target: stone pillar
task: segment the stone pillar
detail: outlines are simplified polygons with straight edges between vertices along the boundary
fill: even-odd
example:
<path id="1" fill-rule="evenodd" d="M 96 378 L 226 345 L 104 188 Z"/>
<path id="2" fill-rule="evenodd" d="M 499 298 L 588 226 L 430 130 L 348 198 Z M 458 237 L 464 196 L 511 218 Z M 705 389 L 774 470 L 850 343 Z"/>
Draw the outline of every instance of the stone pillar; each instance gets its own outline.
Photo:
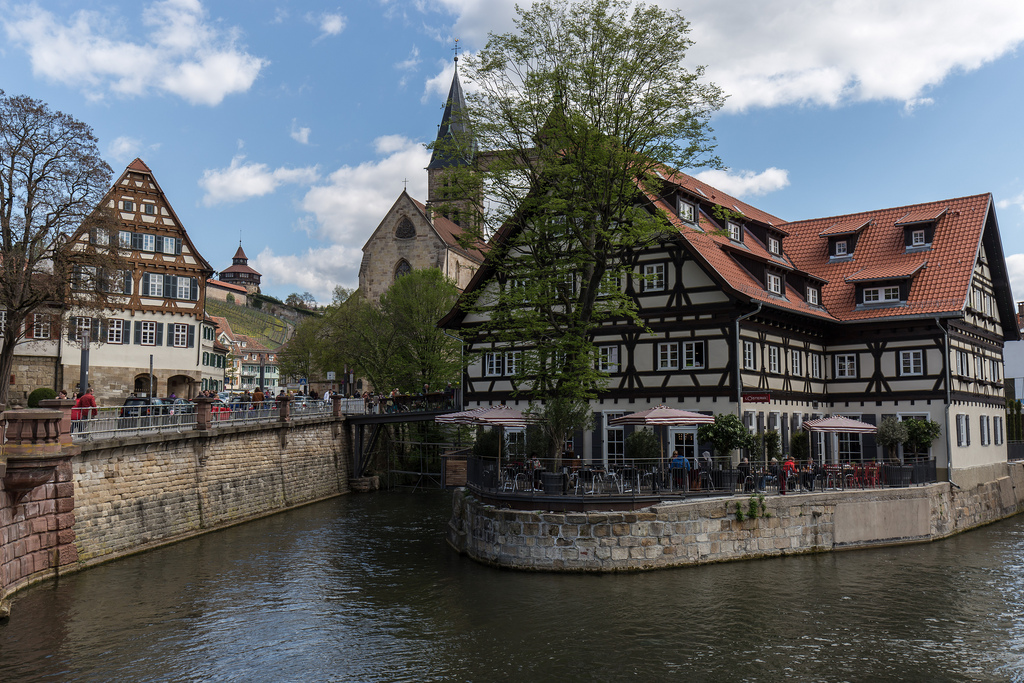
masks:
<path id="1" fill-rule="evenodd" d="M 332 413 L 335 418 L 340 418 L 342 414 L 342 395 L 338 393 L 333 393 L 331 397 L 332 399 Z"/>
<path id="2" fill-rule="evenodd" d="M 281 395 L 276 398 L 279 412 L 279 422 L 286 422 L 290 421 L 290 397 L 287 395 Z"/>
<path id="3" fill-rule="evenodd" d="M 39 402 L 39 407 L 45 409 L 59 410 L 63 411 L 64 415 L 60 422 L 60 443 L 68 445 L 72 444 L 71 431 L 71 413 L 75 403 L 75 399 L 44 399 Z"/>
<path id="4" fill-rule="evenodd" d="M 196 425 L 195 429 L 205 431 L 211 429 L 212 421 L 212 405 L 217 399 L 203 396 L 192 399 L 196 406 Z"/>

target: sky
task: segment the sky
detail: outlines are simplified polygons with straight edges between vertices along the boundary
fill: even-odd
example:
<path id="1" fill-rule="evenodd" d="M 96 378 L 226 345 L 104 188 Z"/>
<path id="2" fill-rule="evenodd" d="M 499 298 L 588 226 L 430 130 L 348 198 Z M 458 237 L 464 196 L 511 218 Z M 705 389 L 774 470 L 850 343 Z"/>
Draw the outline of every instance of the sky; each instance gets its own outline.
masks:
<path id="1" fill-rule="evenodd" d="M 402 191 L 426 199 L 426 166 L 452 76 L 455 38 L 463 50 L 478 51 L 489 36 L 514 30 L 515 0 L 361 0 L 357 2 L 146 0 L 0 0 L 0 87 L 9 95 L 30 95 L 91 125 L 115 177 L 137 156 L 150 167 L 200 253 L 218 271 L 228 267 L 239 242 L 262 277 L 262 291 L 282 299 L 292 292 L 310 292 L 324 304 L 336 285 L 356 288 L 362 247 Z M 712 122 L 725 171 L 691 171 L 707 182 L 785 220 L 807 219 L 991 192 L 1016 300 L 1024 300 L 1024 96 L 1024 2 L 1015 0 L 843 0 L 662 0 L 656 4 L 681 11 L 690 22 L 693 47 L 685 58 L 729 95 Z"/>

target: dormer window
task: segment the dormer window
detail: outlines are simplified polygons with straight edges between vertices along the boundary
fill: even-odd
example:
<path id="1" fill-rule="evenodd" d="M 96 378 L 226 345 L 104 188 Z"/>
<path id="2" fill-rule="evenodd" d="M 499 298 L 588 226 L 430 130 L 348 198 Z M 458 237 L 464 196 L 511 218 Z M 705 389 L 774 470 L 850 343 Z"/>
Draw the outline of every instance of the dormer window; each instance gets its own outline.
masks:
<path id="1" fill-rule="evenodd" d="M 925 230 L 921 229 L 913 230 L 911 234 L 911 246 L 916 247 L 921 247 L 925 246 L 926 242 L 926 237 Z"/>
<path id="2" fill-rule="evenodd" d="M 848 242 L 844 239 L 842 240 L 835 240 L 834 256 L 846 256 L 848 253 Z"/>
<path id="3" fill-rule="evenodd" d="M 774 255 L 781 255 L 781 242 L 777 238 L 769 236 L 768 239 L 768 248 L 770 253 Z"/>
<path id="4" fill-rule="evenodd" d="M 933 206 L 911 211 L 895 222 L 895 226 L 903 228 L 905 248 L 907 252 L 926 250 L 931 247 L 938 222 L 946 212 L 946 208 Z"/>
<path id="5" fill-rule="evenodd" d="M 863 304 L 873 304 L 889 302 L 896 302 L 900 301 L 900 286 L 887 286 L 885 287 L 866 287 L 863 291 Z"/>
<path id="6" fill-rule="evenodd" d="M 691 223 L 695 223 L 695 208 L 693 204 L 680 198 L 678 201 L 678 215 L 681 220 Z"/>
<path id="7" fill-rule="evenodd" d="M 732 222 L 728 222 L 727 227 L 729 239 L 733 241 L 740 242 L 742 235 L 742 231 L 740 225 Z"/>
<path id="8" fill-rule="evenodd" d="M 778 274 L 768 273 L 766 277 L 768 291 L 773 294 L 780 295 L 782 294 L 782 279 Z"/>
<path id="9" fill-rule="evenodd" d="M 806 289 L 806 300 L 808 304 L 813 305 L 819 305 L 819 291 L 817 287 L 808 286 Z"/>

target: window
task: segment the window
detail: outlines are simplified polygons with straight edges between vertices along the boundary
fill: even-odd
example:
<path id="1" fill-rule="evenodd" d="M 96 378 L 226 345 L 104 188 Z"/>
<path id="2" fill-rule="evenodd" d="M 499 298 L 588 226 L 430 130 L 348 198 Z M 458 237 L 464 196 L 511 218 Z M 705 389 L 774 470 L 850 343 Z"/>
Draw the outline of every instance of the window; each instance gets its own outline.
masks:
<path id="1" fill-rule="evenodd" d="M 701 369 L 705 367 L 705 343 L 702 341 L 683 342 L 684 358 L 684 367 L 690 369 Z"/>
<path id="2" fill-rule="evenodd" d="M 896 286 L 894 287 L 883 287 L 865 288 L 863 291 L 863 302 L 866 304 L 872 303 L 900 301 L 900 288 Z"/>
<path id="3" fill-rule="evenodd" d="M 77 290 L 84 291 L 90 291 L 95 289 L 97 270 L 96 266 L 75 266 L 72 278 L 72 287 Z"/>
<path id="4" fill-rule="evenodd" d="M 6 325 L 6 320 L 7 314 L 6 310 L 0 310 L 0 338 L 3 338 L 5 333 L 4 329 Z"/>
<path id="5" fill-rule="evenodd" d="M 907 376 L 922 375 L 924 371 L 923 368 L 923 350 L 904 350 L 900 352 L 900 372 L 901 376 Z"/>
<path id="6" fill-rule="evenodd" d="M 918 230 L 913 230 L 911 236 L 911 247 L 920 247 L 925 246 L 926 242 L 925 241 L 925 230 L 922 229 Z"/>
<path id="7" fill-rule="evenodd" d="M 841 354 L 835 356 L 835 377 L 840 378 L 853 378 L 857 376 L 856 359 L 856 354 Z"/>
<path id="8" fill-rule="evenodd" d="M 998 446 L 1003 444 L 1003 418 L 1000 416 L 993 416 L 993 430 L 994 444 Z"/>
<path id="9" fill-rule="evenodd" d="M 148 281 L 149 285 L 147 295 L 154 297 L 159 297 L 164 296 L 163 285 L 164 280 L 162 275 L 157 274 L 149 274 Z"/>
<path id="10" fill-rule="evenodd" d="M 962 447 L 966 447 L 970 445 L 969 423 L 969 416 L 965 414 L 958 414 L 956 418 L 957 442 L 957 446 Z"/>
<path id="11" fill-rule="evenodd" d="M 565 285 L 565 289 L 571 296 L 575 296 L 577 293 L 577 280 L 575 272 L 570 271 L 563 274 L 563 281 Z"/>
<path id="12" fill-rule="evenodd" d="M 607 457 L 610 464 L 620 464 L 624 463 L 624 451 L 625 431 L 622 426 L 618 426 L 608 425 L 606 429 L 606 439 Z M 607 413 L 606 417 L 608 421 L 615 418 L 620 417 L 626 413 Z"/>
<path id="13" fill-rule="evenodd" d="M 105 246 L 109 244 L 110 233 L 105 228 L 97 228 L 93 233 L 93 240 L 96 245 Z"/>
<path id="14" fill-rule="evenodd" d="M 798 350 L 791 350 L 791 358 L 792 374 L 798 377 L 803 375 L 803 353 Z"/>
<path id="15" fill-rule="evenodd" d="M 619 368 L 619 346 L 603 346 L 598 348 L 599 356 L 599 369 L 603 372 L 617 372 Z"/>
<path id="16" fill-rule="evenodd" d="M 755 347 L 754 343 L 750 341 L 743 341 L 743 365 L 744 369 L 752 370 L 756 370 Z"/>
<path id="17" fill-rule="evenodd" d="M 150 203 L 143 203 L 142 205 L 144 213 L 148 215 L 156 215 L 156 208 L 154 204 Z"/>
<path id="18" fill-rule="evenodd" d="M 521 358 L 521 351 L 515 350 L 517 351 L 510 351 L 505 353 L 505 366 L 504 370 L 506 375 L 514 376 L 518 372 Z"/>
<path id="19" fill-rule="evenodd" d="M 644 285 L 644 291 L 662 291 L 665 287 L 665 265 L 660 263 L 658 264 L 648 264 L 644 265 L 644 274 L 645 278 Z"/>
<path id="20" fill-rule="evenodd" d="M 975 377 L 980 380 L 984 380 L 987 379 L 985 372 L 985 364 L 984 359 L 980 356 L 975 356 Z"/>
<path id="21" fill-rule="evenodd" d="M 119 231 L 118 235 L 119 237 L 119 247 L 125 249 L 132 249 L 132 233 L 129 231 Z"/>
<path id="22" fill-rule="evenodd" d="M 806 300 L 808 304 L 813 305 L 819 305 L 819 291 L 817 288 L 808 286 L 806 289 Z"/>
<path id="23" fill-rule="evenodd" d="M 980 428 L 979 432 L 980 436 L 980 442 L 982 446 L 986 446 L 990 445 L 990 420 L 988 415 L 982 415 L 979 419 L 979 424 Z"/>
<path id="24" fill-rule="evenodd" d="M 162 239 L 162 253 L 170 255 L 175 255 L 177 251 L 177 245 L 178 241 L 176 238 L 166 237 Z"/>
<path id="25" fill-rule="evenodd" d="M 173 325 L 173 346 L 179 348 L 183 348 L 188 346 L 189 331 L 191 330 L 191 326 L 184 324 L 177 323 Z"/>
<path id="26" fill-rule="evenodd" d="M 177 299 L 191 299 L 191 278 L 179 276 L 176 278 L 177 282 Z"/>
<path id="27" fill-rule="evenodd" d="M 602 279 L 599 291 L 599 296 L 610 296 L 621 291 L 621 280 L 618 273 L 614 271 L 607 271 L 602 277 Z"/>
<path id="28" fill-rule="evenodd" d="M 770 373 L 778 374 L 780 370 L 780 351 L 779 347 L 772 345 L 768 345 L 768 369 Z"/>
<path id="29" fill-rule="evenodd" d="M 862 450 L 861 435 L 853 433 L 838 433 L 838 443 L 839 459 L 843 462 L 860 461 L 862 458 Z"/>
<path id="30" fill-rule="evenodd" d="M 122 206 L 122 211 L 134 211 L 134 201 L 125 200 L 121 202 Z"/>
<path id="31" fill-rule="evenodd" d="M 149 252 L 155 252 L 155 236 L 151 234 L 140 234 L 141 244 L 141 250 Z"/>
<path id="32" fill-rule="evenodd" d="M 485 376 L 500 376 L 502 373 L 502 354 L 500 353 L 490 352 L 485 354 L 484 372 Z"/>
<path id="33" fill-rule="evenodd" d="M 835 256 L 843 256 L 847 255 L 847 240 L 837 240 L 835 243 Z"/>
<path id="34" fill-rule="evenodd" d="M 74 341 L 81 342 L 87 337 L 92 340 L 91 330 L 92 324 L 92 319 L 87 317 L 72 317 L 73 329 L 72 333 Z"/>
<path id="35" fill-rule="evenodd" d="M 138 342 L 142 345 L 152 346 L 156 344 L 156 331 L 157 323 L 149 321 L 142 321 L 140 329 L 140 338 Z"/>
<path id="36" fill-rule="evenodd" d="M 963 377 L 970 377 L 970 355 L 965 351 L 957 349 L 956 354 L 957 374 Z"/>
<path id="37" fill-rule="evenodd" d="M 768 244 L 769 252 L 776 255 L 781 255 L 781 243 L 777 238 L 773 237 L 768 237 Z"/>
<path id="38" fill-rule="evenodd" d="M 741 227 L 737 224 L 732 222 L 728 222 L 727 227 L 729 239 L 735 241 L 741 241 L 742 233 Z"/>
<path id="39" fill-rule="evenodd" d="M 680 219 L 687 222 L 694 223 L 695 217 L 694 205 L 687 201 L 680 199 L 678 203 L 678 215 Z"/>
<path id="40" fill-rule="evenodd" d="M 821 379 L 821 357 L 817 354 L 811 354 L 811 377 Z"/>
<path id="41" fill-rule="evenodd" d="M 657 370 L 676 370 L 679 368 L 678 345 L 674 342 L 658 343 Z"/>
<path id="42" fill-rule="evenodd" d="M 35 339 L 49 339 L 51 335 L 50 328 L 50 319 L 48 315 L 36 313 L 33 317 L 33 322 L 32 337 Z"/>
<path id="43" fill-rule="evenodd" d="M 780 276 L 772 273 L 767 273 L 767 284 L 769 292 L 780 296 L 782 292 L 782 281 Z"/>
<path id="44" fill-rule="evenodd" d="M 999 360 L 991 359 L 989 361 L 989 373 L 990 379 L 994 382 L 999 382 L 1001 378 L 1000 365 Z"/>
<path id="45" fill-rule="evenodd" d="M 114 319 L 107 322 L 107 343 L 114 344 L 120 344 L 124 343 L 123 339 L 124 325 L 124 321 L 119 319 Z"/>

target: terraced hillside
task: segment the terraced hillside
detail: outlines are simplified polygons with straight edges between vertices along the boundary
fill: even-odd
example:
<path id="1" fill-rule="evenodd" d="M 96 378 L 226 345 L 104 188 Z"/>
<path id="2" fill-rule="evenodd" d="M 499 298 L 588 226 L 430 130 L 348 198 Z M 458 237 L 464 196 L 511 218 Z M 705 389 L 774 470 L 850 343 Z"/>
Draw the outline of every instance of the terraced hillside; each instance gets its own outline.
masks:
<path id="1" fill-rule="evenodd" d="M 206 309 L 209 314 L 226 318 L 230 324 L 234 332 L 249 336 L 257 340 L 269 349 L 274 350 L 280 347 L 292 334 L 293 326 L 287 322 L 275 316 L 247 307 L 216 300 L 207 299 Z"/>

